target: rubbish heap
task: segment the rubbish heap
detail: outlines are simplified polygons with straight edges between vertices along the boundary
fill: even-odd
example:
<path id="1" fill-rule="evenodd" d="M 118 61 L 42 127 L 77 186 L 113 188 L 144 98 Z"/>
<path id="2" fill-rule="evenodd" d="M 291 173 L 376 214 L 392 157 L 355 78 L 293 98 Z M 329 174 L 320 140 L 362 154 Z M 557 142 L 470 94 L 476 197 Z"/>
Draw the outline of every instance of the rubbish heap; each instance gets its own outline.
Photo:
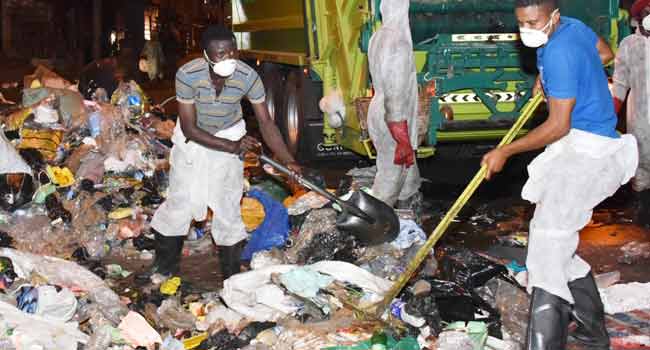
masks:
<path id="1" fill-rule="evenodd" d="M 520 283 L 526 269 L 515 262 L 497 259 L 461 248 L 447 247 L 434 250 L 402 293 L 377 315 L 363 311 L 380 301 L 428 238 L 413 211 L 400 212 L 400 234 L 393 242 L 368 247 L 336 227 L 338 208 L 319 195 L 305 190 L 278 175 L 272 168 L 262 168 L 254 158 L 246 159 L 247 186 L 241 213 L 250 236 L 241 258 L 247 270 L 224 281 L 222 288 L 203 289 L 178 276 L 137 283 L 124 263 L 133 260 L 148 264 L 154 255 L 148 224 L 156 208 L 164 201 L 169 167 L 168 161 L 174 120 L 152 109 L 144 92 L 133 82 L 121 83 L 110 99 L 100 87 L 92 93 L 93 100 L 85 100 L 72 85 L 43 67 L 25 79 L 22 104 L 4 105 L 1 116 L 0 157 L 0 349 L 88 350 L 123 349 L 177 350 L 274 349 L 403 349 L 519 349 L 524 341 L 529 299 Z M 183 257 L 209 255 L 213 252 L 208 220 L 192 227 Z M 337 191 L 340 196 L 352 190 L 366 190 L 374 169 L 354 169 L 349 173 L 353 182 L 344 182 Z M 305 175 L 324 186 L 323 178 L 306 168 Z"/>

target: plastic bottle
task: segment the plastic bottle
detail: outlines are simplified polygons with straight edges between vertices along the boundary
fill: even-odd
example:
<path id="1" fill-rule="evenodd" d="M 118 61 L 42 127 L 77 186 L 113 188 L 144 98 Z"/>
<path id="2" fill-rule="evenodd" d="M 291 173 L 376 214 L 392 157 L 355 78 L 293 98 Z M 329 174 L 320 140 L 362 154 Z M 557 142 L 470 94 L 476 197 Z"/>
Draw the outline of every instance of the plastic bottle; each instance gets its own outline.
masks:
<path id="1" fill-rule="evenodd" d="M 408 314 L 405 310 L 406 303 L 400 300 L 397 300 L 392 303 L 390 308 L 391 314 L 406 323 L 414 327 L 419 328 L 425 325 L 426 321 L 425 319 Z"/>
<path id="2" fill-rule="evenodd" d="M 91 137 L 95 138 L 96 137 L 100 135 L 101 131 L 101 119 L 102 119 L 101 115 L 99 111 L 94 111 L 89 115 L 88 120 L 88 121 Z"/>

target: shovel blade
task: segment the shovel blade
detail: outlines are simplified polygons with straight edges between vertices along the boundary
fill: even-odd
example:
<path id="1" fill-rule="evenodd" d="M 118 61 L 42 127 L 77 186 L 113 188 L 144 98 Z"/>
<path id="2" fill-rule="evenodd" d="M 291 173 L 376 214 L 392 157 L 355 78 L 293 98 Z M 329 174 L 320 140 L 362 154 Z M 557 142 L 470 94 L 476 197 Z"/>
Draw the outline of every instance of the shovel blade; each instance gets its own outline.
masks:
<path id="1" fill-rule="evenodd" d="M 377 245 L 393 241 L 399 235 L 399 220 L 393 208 L 392 208 L 382 201 L 362 191 L 356 191 L 349 200 L 345 201 L 349 204 L 357 207 L 371 217 L 374 222 L 369 222 L 345 210 L 337 217 L 337 225 L 338 228 L 353 235 L 362 243 L 369 245 Z"/>

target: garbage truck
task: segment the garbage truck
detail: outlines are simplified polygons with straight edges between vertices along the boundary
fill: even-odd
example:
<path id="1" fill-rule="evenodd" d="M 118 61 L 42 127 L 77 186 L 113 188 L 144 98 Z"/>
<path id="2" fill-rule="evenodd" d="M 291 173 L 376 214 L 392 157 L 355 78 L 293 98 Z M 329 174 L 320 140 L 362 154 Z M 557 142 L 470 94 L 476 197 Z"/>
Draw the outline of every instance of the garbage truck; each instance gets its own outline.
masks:
<path id="1" fill-rule="evenodd" d="M 375 152 L 367 130 L 368 106 L 373 94 L 366 53 L 372 33 L 381 26 L 380 0 L 231 0 L 232 25 L 241 49 L 240 57 L 258 70 L 266 88 L 269 111 L 279 127 L 291 151 L 301 160 L 329 159 L 354 156 L 375 157 Z M 497 140 L 505 134 L 531 96 L 531 90 L 536 77 L 535 52 L 520 43 L 514 9 L 515 0 L 410 0 L 410 19 L 419 86 L 418 132 L 419 136 L 418 157 L 432 156 L 439 144 Z M 562 14 L 580 19 L 589 25 L 615 49 L 627 25 L 619 21 L 619 0 L 559 0 Z M 319 108 L 321 97 L 338 93 L 344 103 L 343 123 L 332 123 Z"/>

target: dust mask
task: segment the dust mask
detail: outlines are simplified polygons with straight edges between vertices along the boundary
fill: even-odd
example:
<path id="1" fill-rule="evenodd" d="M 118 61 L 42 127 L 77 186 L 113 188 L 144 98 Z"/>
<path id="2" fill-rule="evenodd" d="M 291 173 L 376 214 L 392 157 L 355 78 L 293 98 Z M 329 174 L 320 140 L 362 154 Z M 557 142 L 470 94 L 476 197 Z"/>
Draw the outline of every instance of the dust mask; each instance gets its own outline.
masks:
<path id="1" fill-rule="evenodd" d="M 533 48 L 538 48 L 544 45 L 549 41 L 549 37 L 546 31 L 552 24 L 552 18 L 558 10 L 557 9 L 551 14 L 551 18 L 547 24 L 540 30 L 536 29 L 522 28 L 520 26 L 520 35 L 521 39 L 525 46 Z"/>
<path id="2" fill-rule="evenodd" d="M 204 57 L 212 67 L 214 73 L 221 77 L 228 77 L 232 75 L 235 71 L 237 66 L 237 60 L 233 59 L 228 59 L 218 62 L 214 62 L 210 60 L 208 56 L 206 51 L 204 49 Z"/>
<path id="3" fill-rule="evenodd" d="M 646 31 L 650 31 L 650 15 L 649 15 L 645 17 L 644 17 L 641 23 L 643 27 Z"/>

